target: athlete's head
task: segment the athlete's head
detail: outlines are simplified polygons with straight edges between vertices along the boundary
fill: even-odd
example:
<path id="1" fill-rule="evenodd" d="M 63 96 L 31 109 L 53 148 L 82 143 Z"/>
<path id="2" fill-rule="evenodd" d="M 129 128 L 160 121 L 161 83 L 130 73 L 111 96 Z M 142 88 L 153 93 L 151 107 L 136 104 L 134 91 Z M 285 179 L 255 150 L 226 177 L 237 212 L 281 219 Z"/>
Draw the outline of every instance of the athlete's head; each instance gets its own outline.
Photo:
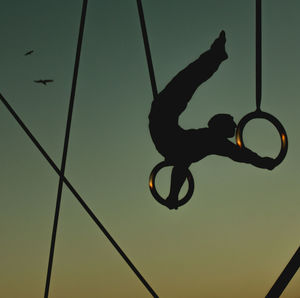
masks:
<path id="1" fill-rule="evenodd" d="M 234 136 L 236 127 L 237 126 L 235 122 L 234 121 L 232 116 L 228 114 L 216 114 L 210 119 L 208 123 L 208 127 L 213 130 L 219 135 L 223 137 L 230 138 Z"/>

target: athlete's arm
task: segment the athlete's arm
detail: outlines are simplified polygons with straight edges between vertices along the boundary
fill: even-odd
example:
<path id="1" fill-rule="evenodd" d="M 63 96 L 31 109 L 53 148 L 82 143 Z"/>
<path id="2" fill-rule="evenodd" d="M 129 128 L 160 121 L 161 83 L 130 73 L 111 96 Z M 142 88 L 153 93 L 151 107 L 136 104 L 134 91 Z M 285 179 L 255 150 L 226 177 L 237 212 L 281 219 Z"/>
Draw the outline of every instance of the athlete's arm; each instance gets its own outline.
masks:
<path id="1" fill-rule="evenodd" d="M 255 153 L 249 149 L 244 147 L 242 148 L 226 139 L 224 141 L 222 145 L 218 146 L 217 154 L 219 155 L 226 156 L 230 158 L 235 161 L 239 162 L 248 163 L 253 165 L 257 167 L 272 170 L 274 167 L 274 159 L 267 157 L 262 157 Z"/>

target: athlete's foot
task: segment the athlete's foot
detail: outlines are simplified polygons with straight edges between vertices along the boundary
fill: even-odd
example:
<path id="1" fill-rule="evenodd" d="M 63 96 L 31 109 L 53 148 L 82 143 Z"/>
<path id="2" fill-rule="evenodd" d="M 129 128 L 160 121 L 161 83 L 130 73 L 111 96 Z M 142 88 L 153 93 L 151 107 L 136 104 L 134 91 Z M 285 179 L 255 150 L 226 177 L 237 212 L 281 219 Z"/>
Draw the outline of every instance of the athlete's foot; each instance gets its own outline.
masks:
<path id="1" fill-rule="evenodd" d="M 165 204 L 170 210 L 174 209 L 178 209 L 178 204 L 179 206 L 178 202 L 179 203 L 177 198 L 173 197 L 170 197 L 170 196 L 165 200 Z"/>
<path id="2" fill-rule="evenodd" d="M 227 52 L 226 54 L 225 47 L 226 39 L 225 32 L 222 30 L 219 35 L 219 37 L 215 40 L 211 46 L 211 50 L 215 52 L 216 54 L 216 55 L 220 56 L 220 57 L 222 61 L 227 59 L 228 57 Z"/>

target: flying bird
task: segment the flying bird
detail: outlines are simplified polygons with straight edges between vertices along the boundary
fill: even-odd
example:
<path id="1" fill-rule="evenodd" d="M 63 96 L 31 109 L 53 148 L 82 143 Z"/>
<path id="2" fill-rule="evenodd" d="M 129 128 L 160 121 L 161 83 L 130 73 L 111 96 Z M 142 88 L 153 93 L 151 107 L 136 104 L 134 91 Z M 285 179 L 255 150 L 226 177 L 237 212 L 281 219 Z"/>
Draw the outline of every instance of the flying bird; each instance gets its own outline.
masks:
<path id="1" fill-rule="evenodd" d="M 24 54 L 26 56 L 31 54 L 35 51 L 31 50 L 27 52 Z"/>
<path id="2" fill-rule="evenodd" d="M 54 81 L 52 80 L 34 80 L 34 82 L 39 83 L 43 83 L 41 84 L 47 85 L 47 83 L 52 82 Z"/>

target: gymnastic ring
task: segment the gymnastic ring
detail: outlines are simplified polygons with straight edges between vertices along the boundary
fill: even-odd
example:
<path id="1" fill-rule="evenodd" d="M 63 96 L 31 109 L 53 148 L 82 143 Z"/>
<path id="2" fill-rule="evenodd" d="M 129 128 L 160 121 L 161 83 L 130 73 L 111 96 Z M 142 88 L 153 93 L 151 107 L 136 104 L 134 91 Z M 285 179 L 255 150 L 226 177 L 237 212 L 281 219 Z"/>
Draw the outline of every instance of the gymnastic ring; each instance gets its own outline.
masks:
<path id="1" fill-rule="evenodd" d="M 271 114 L 264 112 L 260 110 L 256 110 L 256 111 L 250 113 L 244 116 L 240 121 L 237 126 L 236 133 L 236 141 L 237 145 L 241 148 L 244 147 L 243 136 L 243 130 L 245 126 L 250 120 L 257 119 L 263 119 L 267 120 L 273 124 L 276 128 L 279 134 L 281 141 L 281 149 L 278 155 L 274 160 L 274 167 L 278 166 L 283 160 L 285 157 L 287 153 L 288 145 L 288 140 L 286 132 L 283 126 L 278 119 L 271 115 Z"/>
<path id="2" fill-rule="evenodd" d="M 161 204 L 166 206 L 165 199 L 162 198 L 158 193 L 156 189 L 155 182 L 156 176 L 159 171 L 163 168 L 165 167 L 172 166 L 172 164 L 171 164 L 166 161 L 162 161 L 155 166 L 152 171 L 149 178 L 149 187 L 152 194 L 156 201 L 160 203 Z M 194 188 L 194 180 L 192 175 L 190 171 L 188 169 L 188 173 L 187 177 L 189 186 L 186 194 L 183 198 L 178 201 L 178 207 L 179 207 L 187 203 L 191 198 L 193 194 Z"/>

